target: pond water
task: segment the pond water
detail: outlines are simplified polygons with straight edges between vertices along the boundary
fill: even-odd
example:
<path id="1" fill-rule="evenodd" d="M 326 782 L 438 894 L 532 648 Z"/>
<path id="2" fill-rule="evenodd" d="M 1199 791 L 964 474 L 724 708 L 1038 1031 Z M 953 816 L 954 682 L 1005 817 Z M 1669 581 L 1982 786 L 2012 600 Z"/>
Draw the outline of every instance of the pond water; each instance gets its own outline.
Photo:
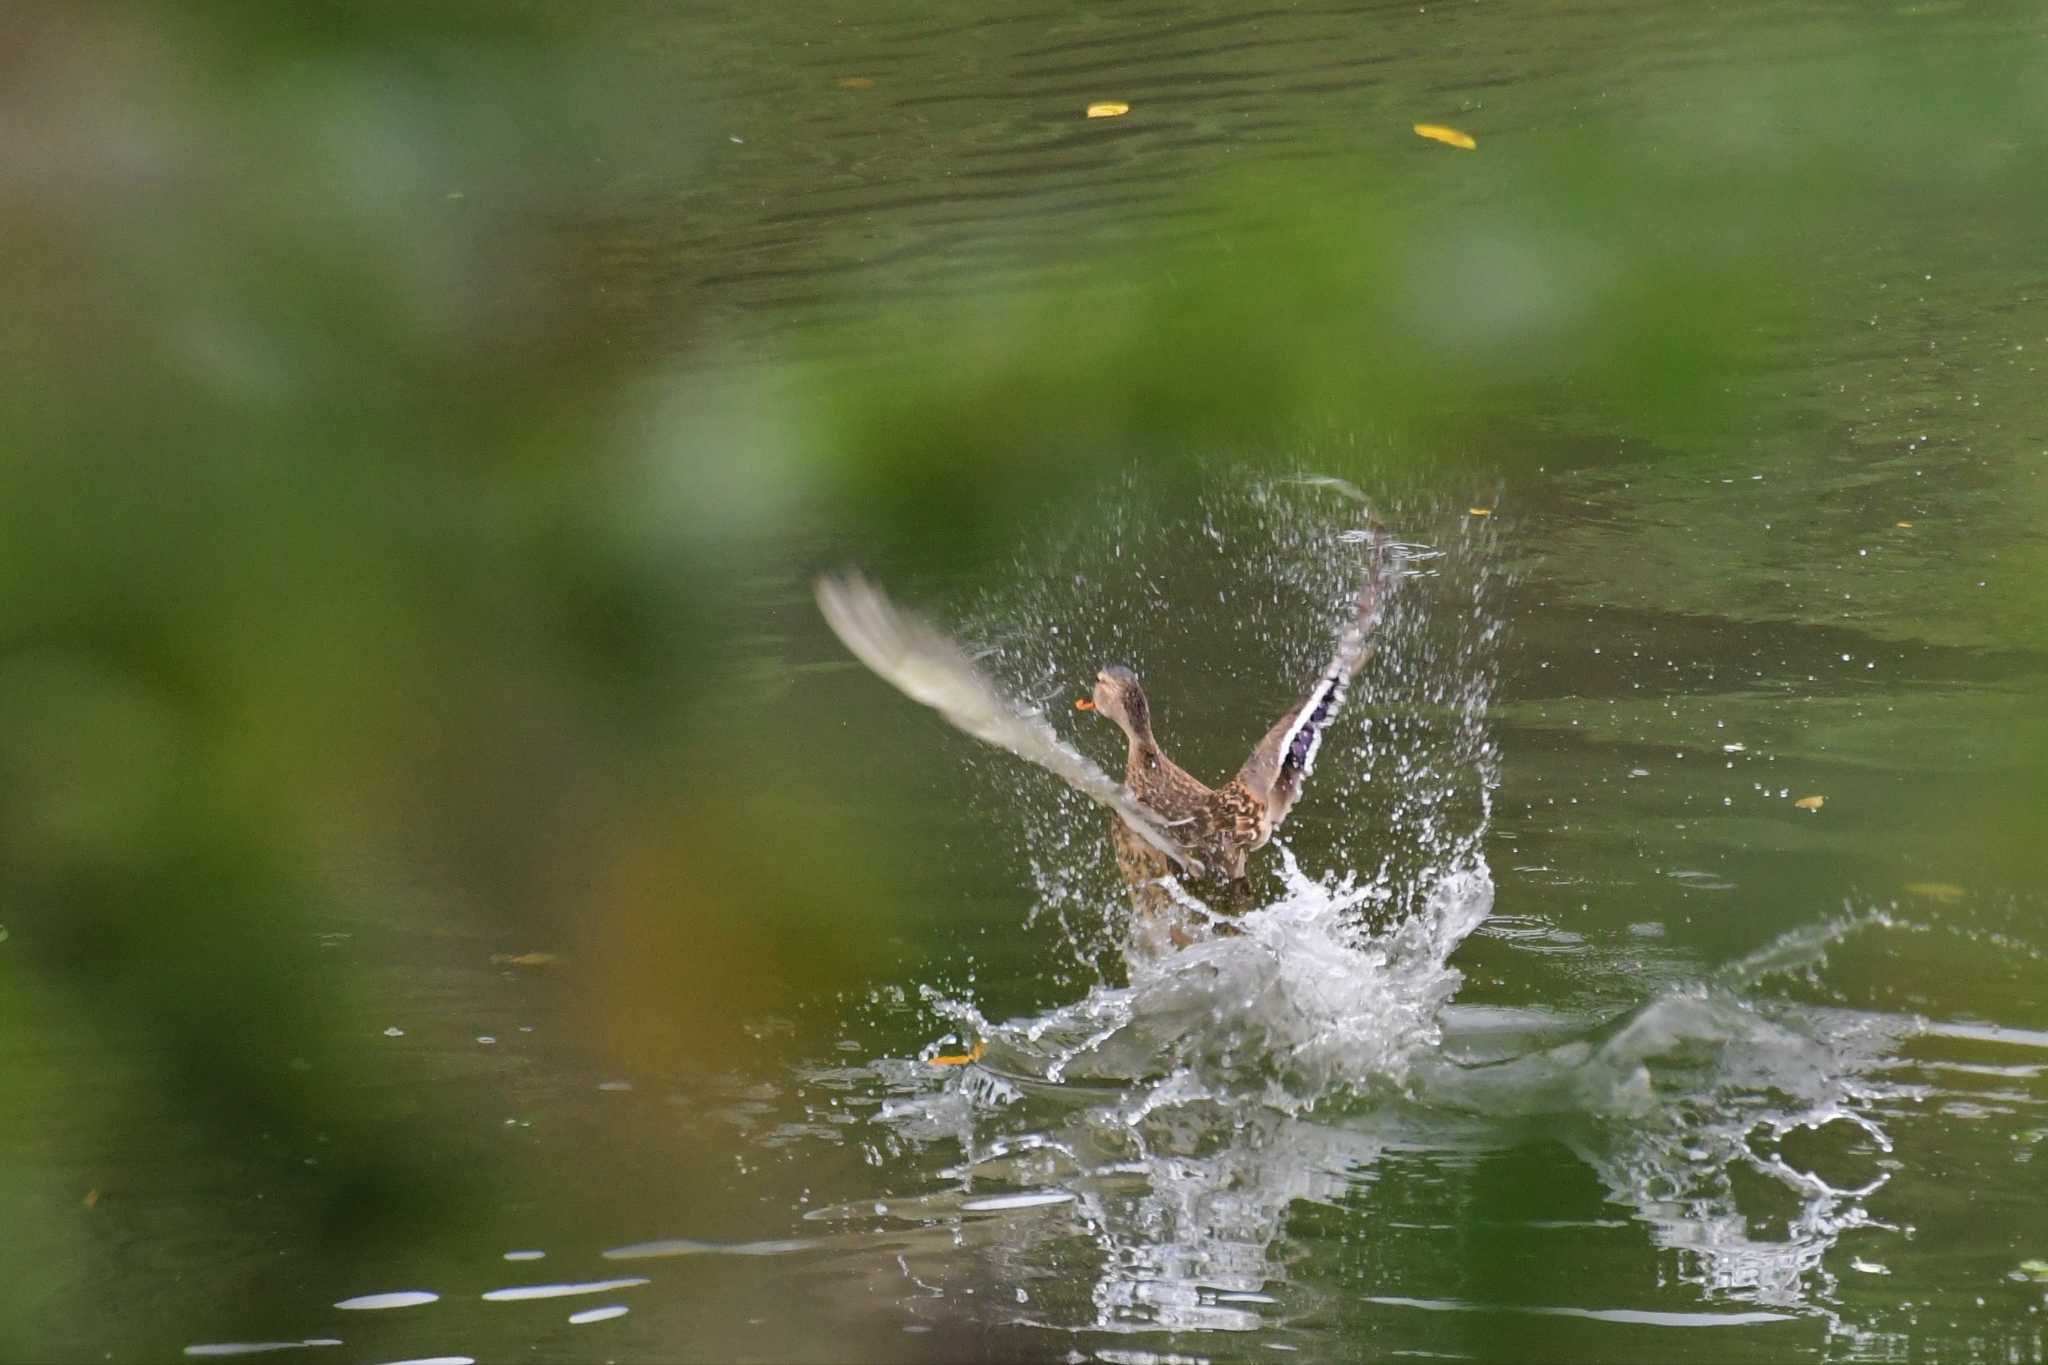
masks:
<path id="1" fill-rule="evenodd" d="M 1104 817 L 1046 776 L 957 735 L 848 659 L 811 607 L 806 571 L 866 556 L 830 527 L 793 533 L 734 591 L 760 626 L 715 666 L 780 678 L 771 717 L 734 712 L 734 731 L 833 788 L 830 819 L 879 845 L 912 832 L 926 856 L 805 874 L 883 876 L 904 906 L 837 987 L 740 1021 L 758 1045 L 686 1074 L 587 1047 L 569 946 L 508 941 L 385 903 L 319 925 L 322 961 L 372 982 L 359 1037 L 372 1127 L 432 1112 L 487 1185 L 461 1225 L 338 1271 L 273 1221 L 262 1184 L 227 1189 L 189 1175 L 190 1133 L 137 1118 L 133 1223 L 108 1319 L 48 1325 L 58 1353 L 322 1360 L 1029 1359 L 1140 1363 L 1300 1359 L 2043 1360 L 2047 1343 L 2048 1171 L 2048 928 L 2041 882 L 2048 705 L 2043 539 L 2048 256 L 1905 195 L 1894 218 L 1814 250 L 1815 333 L 1746 378 L 1743 433 L 1706 443 L 1534 418 L 1454 470 L 1362 478 L 1342 435 L 1284 440 L 1284 458 L 1195 451 L 1200 476 L 1169 491 L 1111 469 L 1089 507 L 1022 517 L 984 571 L 896 556 L 869 566 L 892 591 L 983 649 L 985 666 L 1106 766 L 1119 758 L 1106 726 L 1070 708 L 1103 661 L 1144 674 L 1169 753 L 1203 777 L 1228 773 L 1319 661 L 1355 575 L 1359 502 L 1320 476 L 1341 465 L 1409 551 L 1381 638 L 1293 819 L 1257 863 L 1245 931 L 1152 963 L 1125 964 Z M 685 303 L 728 369 L 851 346 L 876 298 L 1045 288 L 1063 269 L 1045 245 L 1203 230 L 1170 188 L 1243 158 L 1338 173 L 1333 130 L 1454 120 L 1492 147 L 1572 119 L 1638 119 L 1728 82 L 1761 44 L 1816 64 L 1863 44 L 1992 44 L 2046 69 L 2043 20 L 2027 6 L 1582 5 L 1530 14 L 1491 4 L 1226 8 L 1167 4 L 1039 12 L 616 5 L 608 21 L 717 84 L 714 149 L 687 191 L 629 182 L 635 254 L 602 264 L 617 328 L 659 330 Z M 1122 127 L 1094 130 L 1075 111 L 1094 98 L 1129 101 Z"/>
<path id="2" fill-rule="evenodd" d="M 1448 503 L 1381 504 L 1416 548 L 1364 678 L 1306 796 L 1260 874 L 1244 932 L 1129 970 L 1122 967 L 1103 821 L 1093 807 L 1008 757 L 976 749 L 836 653 L 792 589 L 784 613 L 814 732 L 878 723 L 893 761 L 931 769 L 928 801 L 877 821 L 914 820 L 936 850 L 906 939 L 877 940 L 868 983 L 751 1028 L 805 1060 L 753 1069 L 743 1056 L 718 1083 L 608 1073 L 554 1040 L 546 989 L 382 926 L 355 930 L 348 949 L 389 963 L 401 1037 L 363 1045 L 424 1049 L 477 1100 L 475 1137 L 510 1142 L 525 1173 L 513 1209 L 490 1221 L 504 1245 L 401 1259 L 390 1282 L 310 1285 L 291 1340 L 340 1339 L 379 1358 L 981 1358 L 1142 1361 L 1397 1356 L 1488 1359 L 2034 1359 L 2044 1350 L 2044 1292 L 2020 1267 L 2039 1253 L 2048 1184 L 2047 945 L 2036 890 L 1972 851 L 1944 805 L 2023 797 L 1998 755 L 1951 751 L 1939 736 L 2040 724 L 2038 673 L 1889 633 L 1600 604 L 1544 570 L 1602 524 L 1572 511 L 1592 482 L 1566 477 L 1550 492 L 1562 508 L 1484 517 Z M 1322 489 L 1238 481 L 1227 469 L 1189 522 L 1126 490 L 1096 526 L 1064 528 L 1006 582 L 963 593 L 953 615 L 1018 693 L 1059 705 L 1097 656 L 1134 659 L 1152 679 L 1164 740 L 1199 771 L 1226 769 L 1330 627 L 1353 549 L 1339 539 L 1351 505 Z M 694 1162 L 724 1160 L 726 1198 L 707 1207 Z M 1187 616 L 1223 583 L 1256 606 Z M 1569 551 L 1577 576 L 1603 562 L 1621 574 L 1628 556 Z M 1087 717 L 1055 721 L 1112 762 Z M 420 958 L 466 961 L 422 991 Z M 819 759 L 869 773 L 847 738 Z M 1571 611 L 1575 627 L 1536 631 L 1544 612 Z M 1720 504 L 1707 479 L 1693 516 Z"/>

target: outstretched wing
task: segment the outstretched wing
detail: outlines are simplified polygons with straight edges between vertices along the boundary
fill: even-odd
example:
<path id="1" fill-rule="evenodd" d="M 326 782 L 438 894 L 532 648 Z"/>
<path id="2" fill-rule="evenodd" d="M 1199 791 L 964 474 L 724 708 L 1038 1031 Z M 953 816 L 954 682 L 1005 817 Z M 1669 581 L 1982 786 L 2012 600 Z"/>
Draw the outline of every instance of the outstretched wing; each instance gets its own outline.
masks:
<path id="1" fill-rule="evenodd" d="M 1274 724 L 1237 775 L 1237 781 L 1264 804 L 1270 828 L 1277 828 L 1291 811 L 1331 722 L 1344 701 L 1351 679 L 1372 652 L 1374 632 L 1381 618 L 1383 580 L 1387 575 L 1377 534 L 1364 533 L 1371 548 L 1364 578 L 1354 602 L 1353 615 L 1340 634 L 1333 657 L 1301 700 Z"/>
<path id="2" fill-rule="evenodd" d="M 1115 811 L 1143 839 L 1190 872 L 1200 873 L 1200 865 L 1124 787 L 1060 739 L 1040 713 L 1004 695 L 951 638 L 899 607 L 863 577 L 823 575 L 813 583 L 817 602 L 828 624 L 863 663 L 910 698 L 934 709 L 958 729 L 1047 769 L 1079 791 Z"/>

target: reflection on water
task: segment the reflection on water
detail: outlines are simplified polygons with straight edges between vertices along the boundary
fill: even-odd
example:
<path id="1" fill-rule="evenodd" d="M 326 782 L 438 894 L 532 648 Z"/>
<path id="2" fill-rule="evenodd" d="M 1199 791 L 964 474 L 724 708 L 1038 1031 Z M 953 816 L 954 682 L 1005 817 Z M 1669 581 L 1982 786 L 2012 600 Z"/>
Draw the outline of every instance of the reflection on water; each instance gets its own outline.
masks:
<path id="1" fill-rule="evenodd" d="M 394 1291 L 357 1296 L 337 1302 L 334 1307 L 344 1310 L 374 1310 L 418 1306 L 438 1301 L 439 1295 L 429 1291 Z"/>
<path id="2" fill-rule="evenodd" d="M 1612 1202 L 1631 1207 L 1660 1245 L 1680 1251 L 1680 1275 L 1716 1295 L 1776 1306 L 1799 1307 L 1829 1287 L 1821 1262 L 1843 1232 L 1869 1222 L 1861 1202 L 1887 1181 L 1879 1163 L 1893 1147 L 1878 1119 L 1879 1103 L 1908 1093 L 1877 1078 L 1911 1021 L 1845 1012 L 1765 1006 L 1715 985 L 1663 995 L 1598 1034 L 1475 1071 L 1441 1066 L 1426 1097 L 1436 1103 L 1501 1116 L 1536 1112 L 1586 1122 L 1572 1148 L 1609 1190 Z M 1739 1194 L 1745 1173 L 1776 1184 L 1796 1205 L 1781 1238 L 1757 1235 L 1753 1200 Z M 1829 1160 L 1814 1169 L 1792 1163 L 1780 1149 L 1788 1133 L 1826 1134 Z M 1822 941 L 1812 931 L 1794 931 L 1772 947 L 1819 950 Z M 1829 932 L 1843 933 L 1869 921 L 1846 921 Z"/>
<path id="3" fill-rule="evenodd" d="M 882 1107 L 882 1121 L 922 1143 L 958 1144 L 964 1158 L 941 1173 L 949 1186 L 912 1199 L 816 1209 L 809 1217 L 879 1237 L 911 1286 L 904 1311 L 929 1320 L 992 1311 L 969 1296 L 996 1284 L 1003 1320 L 1040 1329 L 1087 1333 L 1314 1331 L 1317 1295 L 1291 1273 L 1290 1221 L 1307 1207 L 1343 1208 L 1423 1153 L 1456 1154 L 1464 1163 L 1541 1135 L 1566 1145 L 1626 1217 L 1576 1225 L 1644 1229 L 1706 1306 L 1682 1311 L 1634 1303 L 1523 1303 L 1379 1293 L 1364 1300 L 1388 1308 L 1529 1314 L 1661 1327 L 1751 1327 L 1811 1317 L 1862 1351 L 1876 1339 L 1843 1317 L 1832 1252 L 1856 1230 L 1902 1231 L 1873 1218 L 1866 1204 L 1898 1167 L 1887 1114 L 1931 1097 L 1928 1085 L 1891 1079 L 1909 1043 L 1948 1031 L 1910 1018 L 1776 1001 L 1744 992 L 1769 974 L 1817 970 L 1829 945 L 1851 935 L 1892 932 L 1889 919 L 1871 914 L 1787 934 L 1754 959 L 1599 1026 L 1403 1002 L 1441 1027 L 1440 1040 L 1413 1033 L 1403 1053 L 1356 1053 L 1367 1069 L 1309 1106 L 1291 1091 L 1221 1083 L 1233 1064 L 1283 1071 L 1272 1030 L 1239 1026 L 1275 1000 L 1268 981 L 1214 960 L 1181 964 L 1177 986 L 993 1027 L 985 1075 L 948 1076 Z M 1131 1057 L 1111 1040 L 1141 1029 L 1183 1063 L 1161 1079 L 1049 1086 L 1044 1070 L 1082 1055 Z M 1076 1014 L 1117 1021 L 1074 1042 L 1047 1045 Z M 1189 1047 L 1181 1030 L 1199 1022 L 1230 1036 L 1225 1045 Z M 878 1065 L 872 1083 L 894 1090 L 910 1073 Z M 906 1224 L 936 1233 L 927 1238 L 882 1235 Z M 1072 1286 L 1081 1264 L 1091 1267 L 1085 1299 Z M 1855 1271 L 1882 1275 L 1881 1264 L 1856 1257 Z M 1402 990 L 1399 973 L 1381 977 L 1384 992 Z"/>
<path id="4" fill-rule="evenodd" d="M 257 1342 L 198 1344 L 188 1346 L 183 1350 L 186 1356 L 203 1358 L 239 1356 L 310 1348 L 339 1346 L 343 1344 L 339 1339 L 325 1338 L 311 1338 L 300 1341 L 286 1342 Z"/>
<path id="5" fill-rule="evenodd" d="M 570 1314 L 566 1321 L 575 1325 L 583 1325 L 610 1320 L 627 1314 L 630 1310 L 624 1305 L 610 1305 L 580 1311 Z"/>
<path id="6" fill-rule="evenodd" d="M 961 1249 L 987 1257 L 994 1279 L 1021 1285 L 1071 1274 L 1075 1245 L 1092 1247 L 1096 1279 L 1084 1311 L 1062 1315 L 1045 1301 L 1013 1311 L 1018 1323 L 1099 1331 L 1256 1331 L 1287 1322 L 1289 1301 L 1274 1294 L 1291 1276 L 1276 1246 L 1301 1204 L 1341 1205 L 1394 1154 L 1512 1147 L 1537 1130 L 1564 1142 L 1657 1244 L 1679 1252 L 1679 1275 L 1716 1299 L 1796 1312 L 1824 1311 L 1833 1283 L 1822 1263 L 1844 1232 L 1871 1224 L 1862 1202 L 1887 1181 L 1883 1104 L 1915 1093 L 1880 1077 L 1914 1022 L 1855 1012 L 1763 1005 L 1720 983 L 1662 995 L 1625 1018 L 1545 1044 L 1560 1021 L 1478 1012 L 1468 1033 L 1460 1010 L 1443 1008 L 1437 980 L 1394 966 L 1377 970 L 1371 1018 L 1406 1017 L 1410 1029 L 1341 1051 L 1357 1069 L 1309 1101 L 1278 1081 L 1312 1030 L 1291 1031 L 1305 995 L 1345 1019 L 1358 996 L 1276 990 L 1273 974 L 1319 974 L 1314 955 L 1273 955 L 1265 917 L 1285 925 L 1298 903 L 1256 914 L 1244 940 L 1225 940 L 1166 963 L 1171 986 L 1149 983 L 1042 1018 L 992 1027 L 987 1076 L 949 1078 L 884 1108 L 885 1121 L 922 1141 L 957 1140 L 967 1157 L 944 1173 L 958 1188 L 873 1214 L 951 1228 L 954 1238 L 905 1254 L 905 1275 L 938 1287 L 958 1280 Z M 1784 1319 L 1788 1312 L 1668 1313 L 1622 1305 L 1494 1305 L 1380 1296 L 1382 1305 L 1524 1311 L 1670 1325 L 1747 1325 Z M 1082 1057 L 1140 1056 L 1132 1032 L 1178 1063 L 1165 1077 L 1096 1087 L 1043 1085 L 1044 1073 Z M 1787 935 L 1770 953 L 1776 971 L 1810 968 L 1834 937 L 1885 924 L 1874 916 Z M 1758 1232 L 1757 1197 L 1741 1190 L 1746 1174 L 1773 1184 L 1793 1205 L 1780 1236 Z M 1796 1131 L 1822 1136 L 1820 1155 L 1788 1158 L 1783 1142 Z M 871 1212 L 851 1205 L 816 1212 L 814 1218 L 857 1221 Z M 976 1220 L 964 1214 L 1029 1209 L 1031 1217 Z M 1265 1070 L 1274 1080 L 1263 1090 L 1234 1066 Z M 1206 1026 L 1224 1041 L 1194 1045 L 1188 1033 Z M 1483 882 L 1459 904 L 1484 908 Z M 1034 1194 L 975 1195 L 990 1184 Z M 1367 949 L 1354 962 L 1401 962 Z M 1065 1029 L 1078 1015 L 1108 1027 Z"/>
<path id="7" fill-rule="evenodd" d="M 643 1278 L 622 1278 L 582 1283 L 560 1283 L 509 1287 L 486 1291 L 481 1296 L 486 1302 L 516 1302 L 607 1293 L 620 1289 L 636 1287 L 649 1282 Z"/>
<path id="8" fill-rule="evenodd" d="M 1457 1324 L 1500 1316 L 1592 1331 L 1637 1328 L 1773 1333 L 1808 1325 L 1845 1358 L 1893 1357 L 1909 1339 L 1841 1278 L 1883 1284 L 1916 1235 L 1872 1207 L 1919 1158 L 1929 1108 L 2017 1115 L 2022 1136 L 2048 1131 L 2048 1034 L 1815 1003 L 1834 991 L 1832 958 L 1927 932 L 1891 911 L 1850 913 L 1785 932 L 1762 949 L 1606 1019 L 1453 1002 L 1452 954 L 1484 917 L 1494 888 L 1480 865 L 1450 874 L 1425 917 L 1373 929 L 1352 918 L 1358 891 L 1344 878 L 1311 879 L 1284 856 L 1284 897 L 1249 917 L 1242 936 L 1212 941 L 1050 1011 L 989 1023 L 956 998 L 936 997 L 926 1007 L 930 1028 L 969 1027 L 988 1047 L 974 1066 L 939 1069 L 902 1056 L 809 1068 L 751 1120 L 796 1161 L 823 1169 L 850 1139 L 876 1152 L 867 1193 L 809 1207 L 779 1237 L 727 1242 L 679 1236 L 613 1246 L 600 1259 L 648 1264 L 647 1275 L 490 1289 L 480 1301 L 504 1303 L 637 1289 L 671 1298 L 691 1263 L 752 1261 L 821 1314 L 892 1303 L 907 1333 L 994 1330 L 1021 1334 L 1010 1355 L 1064 1354 L 1069 1340 L 1093 1360 L 1166 1359 L 1152 1346 L 1223 1337 L 1324 1354 L 1360 1331 L 1357 1313 L 1380 1314 L 1364 1335 L 1405 1349 L 1458 1355 Z M 1570 1277 L 1516 1287 L 1471 1278 L 1469 1232 L 1585 1254 L 1608 1239 L 1646 1240 L 1671 1277 L 1589 1294 Z M 1535 1144 L 1593 1179 L 1596 1198 L 1494 1206 L 1482 1196 L 1487 1164 Z M 339 1346 L 335 1338 L 192 1345 L 193 1357 Z M 460 1311 L 426 1291 L 389 1291 L 336 1305 Z M 803 1121 L 823 1096 L 870 1116 L 854 1129 Z M 2020 1360 L 2039 1354 L 2039 1328 L 2019 1324 L 1998 1349 Z M 626 1318 L 624 1303 L 581 1309 L 565 1319 L 580 1329 Z M 2032 1144 L 2015 1143 L 2013 1175 L 2027 1169 Z M 1767 1334 L 1762 1355 L 1803 1351 Z M 1551 1163 L 1548 1180 L 1569 1188 L 1570 1170 Z"/>

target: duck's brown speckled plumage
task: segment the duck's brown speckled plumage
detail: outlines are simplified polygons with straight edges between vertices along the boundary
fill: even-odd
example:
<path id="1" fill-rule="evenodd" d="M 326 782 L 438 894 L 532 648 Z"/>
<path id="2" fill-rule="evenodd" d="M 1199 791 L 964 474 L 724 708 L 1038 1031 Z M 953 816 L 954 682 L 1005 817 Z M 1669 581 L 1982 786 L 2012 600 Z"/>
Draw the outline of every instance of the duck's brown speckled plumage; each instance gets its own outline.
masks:
<path id="1" fill-rule="evenodd" d="M 1166 757 L 1153 734 L 1149 703 L 1134 673 L 1114 665 L 1099 674 L 1091 707 L 1116 722 L 1128 738 L 1124 785 L 1131 797 L 1171 833 L 1201 869 L 1199 877 L 1181 869 L 1114 811 L 1109 817 L 1118 868 L 1130 889 L 1134 913 L 1132 942 L 1139 951 L 1153 955 L 1203 938 L 1213 915 L 1230 913 L 1247 903 L 1245 879 L 1248 855 L 1267 844 L 1298 797 L 1324 733 L 1355 672 L 1367 656 L 1379 613 L 1380 568 L 1375 556 L 1333 658 L 1307 692 L 1268 731 L 1237 775 L 1213 789 Z"/>
<path id="2" fill-rule="evenodd" d="M 1232 909 L 1240 899 L 1248 854 L 1268 841 L 1272 830 L 1263 805 L 1242 782 L 1234 779 L 1217 790 L 1209 788 L 1163 755 L 1155 744 L 1142 748 L 1134 744 L 1126 765 L 1125 784 L 1139 802 L 1161 817 L 1210 875 L 1195 880 L 1195 888 L 1211 911 Z M 1123 818 L 1112 812 L 1108 818 L 1118 869 L 1130 889 L 1134 913 L 1133 944 L 1150 956 L 1203 938 L 1206 918 L 1168 879 L 1178 872 L 1170 860 L 1136 835 Z M 1221 892 L 1230 904 L 1217 904 Z"/>

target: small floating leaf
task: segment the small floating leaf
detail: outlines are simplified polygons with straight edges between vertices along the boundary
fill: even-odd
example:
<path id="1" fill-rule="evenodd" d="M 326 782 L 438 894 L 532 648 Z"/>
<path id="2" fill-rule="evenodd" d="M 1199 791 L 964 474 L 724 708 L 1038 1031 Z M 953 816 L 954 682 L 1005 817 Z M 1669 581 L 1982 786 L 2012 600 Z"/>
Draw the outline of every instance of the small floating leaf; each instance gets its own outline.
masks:
<path id="1" fill-rule="evenodd" d="M 1130 108 L 1129 103 L 1118 101 L 1103 101 L 1089 104 L 1086 108 L 1084 116 L 1090 119 L 1120 117 L 1128 113 Z"/>
<path id="2" fill-rule="evenodd" d="M 1914 526 L 1914 522 L 1907 520 L 1895 521 L 1895 527 L 1902 529 L 1912 529 Z"/>
<path id="3" fill-rule="evenodd" d="M 1493 509 L 1484 507 L 1475 507 L 1468 508 L 1470 516 L 1482 518 L 1490 517 Z"/>
<path id="4" fill-rule="evenodd" d="M 1917 882 L 1905 884 L 1901 888 L 1905 893 L 1947 903 L 1958 901 L 1964 898 L 1966 891 L 1960 886 L 1948 883 L 1932 882 Z"/>
<path id="5" fill-rule="evenodd" d="M 88 1190 L 83 1199 L 83 1205 L 88 1209 L 94 1208 L 99 1201 L 100 1195 L 99 1191 L 96 1187 Z"/>
<path id="6" fill-rule="evenodd" d="M 489 959 L 492 964 L 531 967 L 545 967 L 557 965 L 562 961 L 560 956 L 552 952 L 537 951 L 519 954 L 493 953 Z"/>
<path id="7" fill-rule="evenodd" d="M 2029 1259 L 2019 1263 L 2018 1270 L 2022 1275 L 2035 1280 L 2048 1281 L 2048 1261 L 2037 1259 Z"/>
<path id="8" fill-rule="evenodd" d="M 1418 123 L 1413 126 L 1413 131 L 1419 136 L 1465 150 L 1476 150 L 1476 140 L 1466 133 L 1448 126 L 1428 123 Z"/>
<path id="9" fill-rule="evenodd" d="M 840 77 L 835 83 L 838 89 L 849 91 L 861 91 L 872 89 L 876 83 L 873 79 L 859 76 Z"/>
<path id="10" fill-rule="evenodd" d="M 1818 811 L 1824 806 L 1826 797 L 1817 794 L 1802 797 L 1794 801 L 1795 808 L 1810 811 Z"/>
<path id="11" fill-rule="evenodd" d="M 978 1061 L 985 1053 L 985 1042 L 977 1041 L 968 1053 L 957 1055 L 936 1055 L 929 1059 L 932 1066 L 963 1066 Z"/>

